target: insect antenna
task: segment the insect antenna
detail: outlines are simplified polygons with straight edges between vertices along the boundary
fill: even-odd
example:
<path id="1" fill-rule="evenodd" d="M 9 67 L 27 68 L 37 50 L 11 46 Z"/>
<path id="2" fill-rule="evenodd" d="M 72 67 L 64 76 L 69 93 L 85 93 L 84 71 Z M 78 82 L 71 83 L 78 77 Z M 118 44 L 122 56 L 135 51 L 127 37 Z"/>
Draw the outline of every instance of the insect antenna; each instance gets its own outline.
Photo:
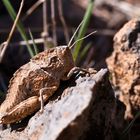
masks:
<path id="1" fill-rule="evenodd" d="M 77 40 L 70 46 L 69 47 L 71 50 L 73 46 L 78 42 L 92 35 L 98 31 L 94 31 L 85 36 Z"/>
<path id="2" fill-rule="evenodd" d="M 72 43 L 73 39 L 81 26 L 83 23 L 83 19 L 80 24 L 78 26 L 71 38 L 67 46 L 70 47 L 71 43 Z"/>
<path id="3" fill-rule="evenodd" d="M 71 49 L 72 49 L 75 44 L 80 41 L 92 35 L 98 31 L 94 31 L 83 37 L 77 40 L 71 45 L 71 44 L 73 40 L 73 39 L 81 26 L 82 25 L 84 21 L 82 20 L 80 24 L 78 26 L 71 38 L 67 46 Z"/>

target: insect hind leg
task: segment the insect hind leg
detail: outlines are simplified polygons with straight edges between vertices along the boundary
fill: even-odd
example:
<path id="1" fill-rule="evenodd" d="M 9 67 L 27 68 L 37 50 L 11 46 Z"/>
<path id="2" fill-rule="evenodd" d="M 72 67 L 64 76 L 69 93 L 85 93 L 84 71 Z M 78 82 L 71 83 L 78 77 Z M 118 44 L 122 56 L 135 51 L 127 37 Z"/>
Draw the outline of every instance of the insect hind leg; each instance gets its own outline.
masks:
<path id="1" fill-rule="evenodd" d="M 48 98 L 52 96 L 57 89 L 57 86 L 53 86 L 51 87 L 45 87 L 39 90 L 41 91 L 39 91 L 40 97 L 39 96 L 40 104 L 40 112 L 43 113 L 44 107 L 44 102 L 48 100 Z"/>
<path id="2" fill-rule="evenodd" d="M 0 118 L 1 123 L 4 124 L 9 124 L 20 121 L 21 120 L 27 116 L 38 110 L 39 108 L 40 103 L 39 98 L 38 96 L 33 96 L 25 100 L 17 105 L 11 110 L 5 114 L 5 115 Z"/>

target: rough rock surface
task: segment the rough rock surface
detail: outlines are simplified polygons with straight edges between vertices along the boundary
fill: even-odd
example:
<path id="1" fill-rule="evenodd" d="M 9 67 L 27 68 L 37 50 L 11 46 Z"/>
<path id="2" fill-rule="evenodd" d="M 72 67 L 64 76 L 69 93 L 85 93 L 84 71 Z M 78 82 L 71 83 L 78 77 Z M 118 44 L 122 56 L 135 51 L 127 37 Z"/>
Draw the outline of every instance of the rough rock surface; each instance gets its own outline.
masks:
<path id="1" fill-rule="evenodd" d="M 140 19 L 132 19 L 132 20 L 125 24 L 119 32 L 115 35 L 114 40 L 114 50 L 112 56 L 109 58 L 107 60 L 108 67 L 112 75 L 112 82 L 114 86 L 117 90 L 117 87 L 121 92 L 119 95 L 120 100 L 126 105 L 126 115 L 125 113 L 126 118 L 133 118 L 133 117 L 140 108 Z"/>
<path id="2" fill-rule="evenodd" d="M 114 124 L 117 119 L 116 116 L 120 117 L 119 121 L 123 120 L 124 110 L 122 111 L 121 116 L 116 110 L 117 106 L 115 96 L 114 98 L 114 93 L 108 79 L 108 74 L 106 69 L 102 69 L 98 72 L 90 76 L 78 77 L 75 84 L 73 84 L 75 80 L 70 80 L 65 83 L 61 83 L 60 88 L 63 85 L 65 85 L 63 89 L 61 88 L 57 91 L 55 95 L 51 98 L 45 107 L 42 115 L 38 112 L 33 116 L 28 118 L 30 118 L 29 122 L 24 120 L 22 122 L 12 125 L 11 128 L 7 128 L 0 131 L 0 139 L 5 140 L 47 140 L 90 140 L 94 139 L 111 140 L 113 139 L 113 135 L 112 130 L 113 125 L 118 129 L 120 129 L 119 123 Z M 24 125 L 25 121 L 27 126 Z"/>

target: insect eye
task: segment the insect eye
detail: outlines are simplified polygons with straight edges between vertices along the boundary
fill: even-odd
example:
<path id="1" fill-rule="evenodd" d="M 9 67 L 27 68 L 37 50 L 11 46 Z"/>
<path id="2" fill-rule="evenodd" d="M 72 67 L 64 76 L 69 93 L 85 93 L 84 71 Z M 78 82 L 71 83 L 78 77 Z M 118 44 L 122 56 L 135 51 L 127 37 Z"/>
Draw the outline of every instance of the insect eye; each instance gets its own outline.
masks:
<path id="1" fill-rule="evenodd" d="M 58 59 L 58 57 L 56 56 L 54 56 L 50 58 L 50 63 L 56 62 Z"/>

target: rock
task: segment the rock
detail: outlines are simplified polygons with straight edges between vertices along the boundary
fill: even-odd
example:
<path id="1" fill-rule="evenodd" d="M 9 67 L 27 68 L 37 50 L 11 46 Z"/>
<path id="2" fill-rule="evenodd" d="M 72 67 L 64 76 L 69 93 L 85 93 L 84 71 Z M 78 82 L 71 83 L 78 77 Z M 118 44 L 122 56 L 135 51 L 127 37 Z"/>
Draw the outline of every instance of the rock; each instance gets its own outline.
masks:
<path id="1" fill-rule="evenodd" d="M 96 139 L 113 140 L 113 134 L 112 130 L 113 124 L 118 130 L 121 127 L 116 123 L 115 125 L 116 117 L 116 107 L 117 109 L 116 100 L 112 88 L 109 82 L 108 77 L 107 69 L 102 69 L 98 72 L 90 76 L 78 77 L 75 84 L 73 84 L 76 79 L 67 81 L 67 89 L 62 82 L 60 85 L 60 89 L 56 93 L 45 106 L 43 114 L 37 113 L 31 117 L 27 125 L 24 130 L 20 130 L 22 127 L 19 125 L 18 127 L 13 125 L 14 130 L 10 131 L 10 128 L 5 129 L 0 131 L 0 136 L 2 140 L 8 140 L 12 139 L 17 140 L 47 140 L 89 140 Z M 124 112 L 123 112 L 122 115 L 118 115 L 122 120 Z M 65 87 L 65 90 L 61 88 L 61 87 Z M 22 124 L 23 122 L 18 123 Z"/>
<path id="2" fill-rule="evenodd" d="M 126 106 L 126 110 L 125 117 L 130 119 L 134 118 L 133 117 L 137 112 L 140 108 L 140 44 L 140 19 L 132 19 L 132 20 L 125 24 L 115 36 L 114 39 L 114 51 L 112 55 L 107 60 L 108 67 L 111 73 L 112 77 L 111 76 L 112 82 L 115 88 L 120 90 L 119 98 Z"/>

